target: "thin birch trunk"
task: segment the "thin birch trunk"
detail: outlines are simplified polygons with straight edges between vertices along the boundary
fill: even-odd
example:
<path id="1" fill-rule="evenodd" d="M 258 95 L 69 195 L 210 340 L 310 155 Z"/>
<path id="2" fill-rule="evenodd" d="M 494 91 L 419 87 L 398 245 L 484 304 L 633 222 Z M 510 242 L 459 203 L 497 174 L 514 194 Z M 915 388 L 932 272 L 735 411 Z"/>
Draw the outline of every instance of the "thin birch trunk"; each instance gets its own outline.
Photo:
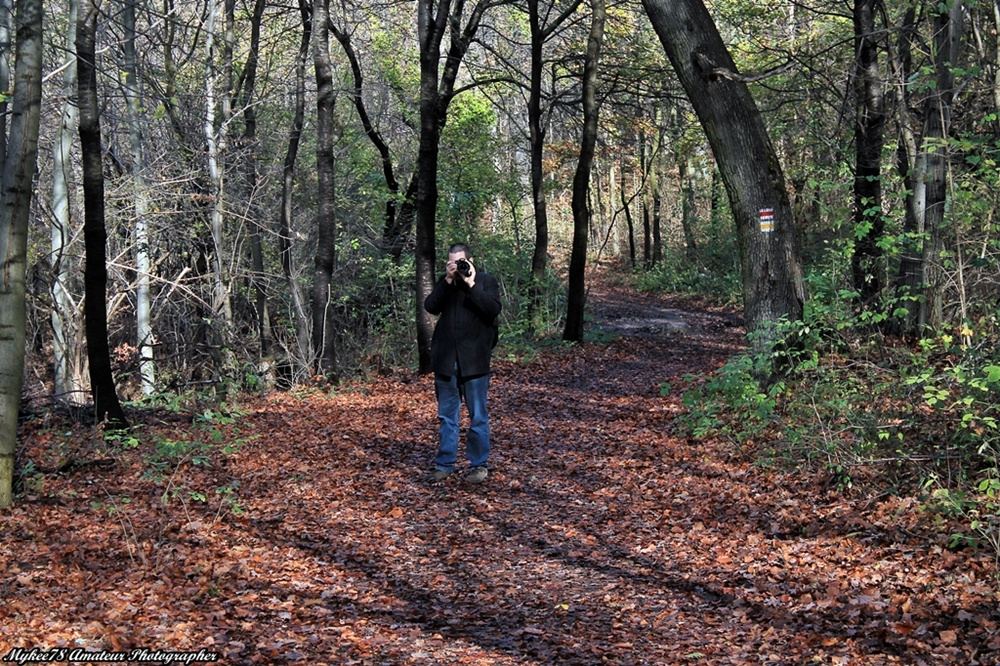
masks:
<path id="1" fill-rule="evenodd" d="M 229 118 L 221 118 L 220 129 L 216 129 L 216 90 L 218 75 L 215 63 L 216 52 L 215 35 L 218 10 L 218 0 L 209 0 L 208 13 L 205 32 L 206 36 L 205 52 L 206 56 L 205 111 L 204 135 L 206 144 L 208 170 L 213 202 L 210 214 L 210 227 L 213 244 L 213 312 L 216 317 L 221 317 L 223 327 L 232 323 L 232 312 L 228 292 L 224 254 L 224 168 L 221 162 L 225 150 L 226 128 L 225 123 Z M 219 322 L 212 322 L 218 328 Z"/>
<path id="2" fill-rule="evenodd" d="M 67 52 L 69 61 L 63 72 L 63 93 L 65 97 L 58 131 L 53 143 L 52 220 L 50 239 L 51 291 L 53 305 L 49 316 L 53 334 L 53 363 L 54 375 L 53 390 L 58 399 L 73 404 L 79 404 L 85 387 L 81 357 L 82 343 L 80 336 L 80 308 L 73 296 L 70 286 L 79 268 L 69 250 L 73 235 L 70 194 L 73 165 L 71 153 L 78 122 L 78 107 L 75 101 L 77 80 L 76 54 L 74 45 L 78 8 L 78 0 L 70 0 Z"/>
<path id="3" fill-rule="evenodd" d="M 150 279 L 152 242 L 149 233 L 148 215 L 149 193 L 145 178 L 144 136 L 142 130 L 144 122 L 138 84 L 138 67 L 136 53 L 136 0 L 126 0 L 123 13 L 123 23 L 125 38 L 123 45 L 126 99 L 132 166 L 132 181 L 134 192 L 135 217 L 136 302 L 136 326 L 140 376 L 142 394 L 147 397 L 155 393 L 154 341 L 151 318 Z"/>

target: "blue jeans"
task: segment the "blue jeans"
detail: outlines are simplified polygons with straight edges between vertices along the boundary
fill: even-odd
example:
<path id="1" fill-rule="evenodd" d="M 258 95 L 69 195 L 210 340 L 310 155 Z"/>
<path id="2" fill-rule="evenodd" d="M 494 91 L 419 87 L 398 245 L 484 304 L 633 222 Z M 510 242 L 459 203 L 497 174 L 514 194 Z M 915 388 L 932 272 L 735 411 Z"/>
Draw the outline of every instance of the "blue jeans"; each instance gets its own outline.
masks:
<path id="1" fill-rule="evenodd" d="M 435 374 L 435 392 L 438 403 L 439 432 L 440 436 L 439 449 L 434 461 L 436 469 L 452 472 L 457 459 L 459 436 L 459 423 L 461 403 L 464 398 L 470 421 L 466 437 L 466 455 L 471 466 L 486 466 L 490 452 L 490 437 L 487 406 L 487 394 L 489 382 L 489 374 L 466 379 L 453 375 L 449 377 Z"/>

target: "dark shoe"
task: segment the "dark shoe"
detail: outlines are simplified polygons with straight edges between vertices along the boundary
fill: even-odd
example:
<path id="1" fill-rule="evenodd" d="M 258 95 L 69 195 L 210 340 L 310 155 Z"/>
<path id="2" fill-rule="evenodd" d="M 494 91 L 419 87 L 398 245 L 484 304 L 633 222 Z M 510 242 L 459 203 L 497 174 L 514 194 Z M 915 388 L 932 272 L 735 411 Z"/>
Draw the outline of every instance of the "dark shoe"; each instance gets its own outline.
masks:
<path id="1" fill-rule="evenodd" d="M 488 475 L 488 469 L 484 466 L 477 466 L 472 468 L 468 475 L 465 477 L 465 481 L 475 484 L 479 484 L 484 482 Z"/>
<path id="2" fill-rule="evenodd" d="M 433 473 L 431 474 L 430 479 L 431 482 L 439 482 L 444 480 L 451 476 L 452 471 L 448 471 L 439 469 L 435 469 Z"/>

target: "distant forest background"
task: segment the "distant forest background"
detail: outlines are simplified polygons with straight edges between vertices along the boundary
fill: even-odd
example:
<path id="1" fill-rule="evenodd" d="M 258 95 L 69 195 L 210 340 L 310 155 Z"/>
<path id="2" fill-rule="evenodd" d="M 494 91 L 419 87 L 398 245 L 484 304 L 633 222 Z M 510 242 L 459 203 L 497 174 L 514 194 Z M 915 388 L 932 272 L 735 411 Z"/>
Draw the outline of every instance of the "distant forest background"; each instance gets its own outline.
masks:
<path id="1" fill-rule="evenodd" d="M 431 93 L 441 109 L 433 251 L 467 240 L 483 267 L 503 280 L 505 338 L 561 335 L 566 305 L 566 272 L 573 232 L 571 197 L 583 134 L 582 79 L 594 8 L 583 2 L 416 3 L 392 2 L 282 5 L 268 2 L 128 2 L 46 4 L 43 37 L 43 107 L 29 245 L 27 393 L 50 393 L 73 403 L 89 400 L 84 328 L 84 178 L 78 131 L 77 34 L 81 20 L 92 21 L 106 229 L 108 337 L 118 389 L 124 399 L 215 387 L 292 386 L 318 374 L 333 378 L 372 370 L 416 367 L 414 277 L 419 253 L 414 207 L 421 147 L 421 108 Z M 997 172 L 1000 78 L 995 3 L 859 2 L 714 2 L 707 8 L 753 95 L 785 174 L 810 302 L 877 331 L 955 330 L 966 338 L 994 330 L 998 299 Z M 616 261 L 649 288 L 710 294 L 738 303 L 741 296 L 740 250 L 730 204 L 708 141 L 641 4 L 608 4 L 596 77 L 598 132 L 588 191 L 590 261 Z M 446 13 L 447 25 L 433 54 L 422 41 L 417 4 Z M 430 54 L 440 69 L 436 92 L 422 88 L 421 58 Z M 540 213 L 532 193 L 532 155 L 541 151 Z M 539 258 L 538 215 L 545 215 L 544 253 Z"/>
<path id="2" fill-rule="evenodd" d="M 4 271 L 24 285 L 4 294 L 4 332 L 24 323 L 24 374 L 5 345 L 4 404 L 54 401 L 124 425 L 120 401 L 141 404 L 337 382 L 376 373 L 425 371 L 432 322 L 421 307 L 449 243 L 468 242 L 479 266 L 500 278 L 504 303 L 501 350 L 516 358 L 544 340 L 585 341 L 586 271 L 605 263 L 640 289 L 692 295 L 743 310 L 751 352 L 687 388 L 691 433 L 774 443 L 769 455 L 825 461 L 846 486 L 874 464 L 904 469 L 933 491 L 940 479 L 963 479 L 990 501 L 997 490 L 1000 270 L 997 157 L 1000 151 L 1000 2 L 859 0 L 841 3 L 772 1 L 441 0 L 316 2 L 128 0 L 48 3 L 0 2 L 0 113 L 5 122 Z M 38 153 L 19 139 L 37 85 Z M 12 212 L 30 200 L 22 235 Z"/>

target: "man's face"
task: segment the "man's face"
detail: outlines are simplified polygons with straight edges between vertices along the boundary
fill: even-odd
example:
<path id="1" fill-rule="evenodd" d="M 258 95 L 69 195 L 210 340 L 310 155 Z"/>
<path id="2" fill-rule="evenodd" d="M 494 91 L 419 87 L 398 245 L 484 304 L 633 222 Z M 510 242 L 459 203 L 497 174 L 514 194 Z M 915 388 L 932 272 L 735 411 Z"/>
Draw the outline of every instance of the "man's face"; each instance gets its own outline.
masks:
<path id="1" fill-rule="evenodd" d="M 469 257 L 467 256 L 465 251 L 458 251 L 460 252 L 449 253 L 448 258 L 448 264 L 454 264 L 460 259 L 468 259 Z"/>

